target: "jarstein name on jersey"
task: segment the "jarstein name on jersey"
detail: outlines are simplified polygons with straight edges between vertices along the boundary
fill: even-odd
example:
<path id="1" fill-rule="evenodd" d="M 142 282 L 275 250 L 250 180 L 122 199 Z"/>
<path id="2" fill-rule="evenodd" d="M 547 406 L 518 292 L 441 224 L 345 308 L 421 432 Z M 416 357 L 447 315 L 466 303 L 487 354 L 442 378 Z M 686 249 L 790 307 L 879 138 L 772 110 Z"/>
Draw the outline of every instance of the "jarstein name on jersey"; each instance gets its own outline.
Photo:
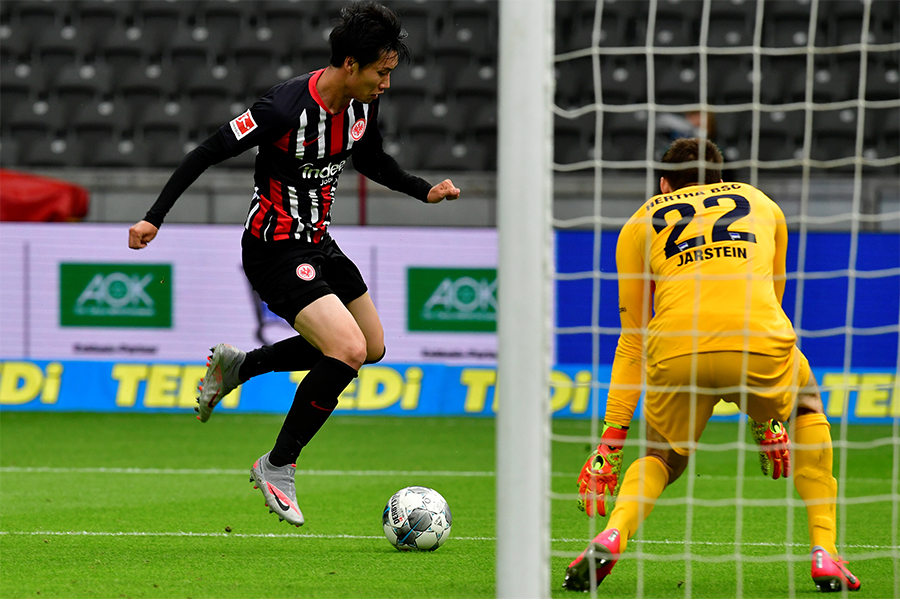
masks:
<path id="1" fill-rule="evenodd" d="M 346 163 L 346 159 L 336 164 L 330 163 L 320 169 L 315 169 L 311 162 L 304 164 L 301 168 L 302 177 L 306 179 L 309 178 L 318 178 L 322 180 L 322 183 L 326 183 L 339 175 L 342 171 Z"/>
<path id="2" fill-rule="evenodd" d="M 742 247 L 728 246 L 713 246 L 685 252 L 679 254 L 679 261 L 677 265 L 679 267 L 689 263 L 718 258 L 727 257 L 742 258 L 747 259 L 747 249 Z"/>

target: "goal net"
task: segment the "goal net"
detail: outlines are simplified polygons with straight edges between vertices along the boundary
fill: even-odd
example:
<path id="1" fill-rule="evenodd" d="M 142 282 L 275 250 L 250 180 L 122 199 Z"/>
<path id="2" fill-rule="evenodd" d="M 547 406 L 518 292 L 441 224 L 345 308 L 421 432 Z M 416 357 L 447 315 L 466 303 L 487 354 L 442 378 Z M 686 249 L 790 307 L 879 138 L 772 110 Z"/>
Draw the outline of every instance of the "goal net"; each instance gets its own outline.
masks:
<path id="1" fill-rule="evenodd" d="M 590 519 L 576 509 L 576 478 L 585 458 L 599 442 L 612 362 L 619 331 L 615 253 L 617 232 L 642 201 L 658 193 L 661 154 L 675 137 L 698 137 L 716 142 L 726 158 L 723 179 L 755 185 L 783 208 L 790 232 L 785 308 L 820 386 L 833 440 L 837 501 L 837 547 L 864 584 L 890 597 L 900 597 L 900 488 L 900 388 L 897 381 L 900 280 L 900 75 L 900 14 L 893 0 L 582 0 L 556 1 L 554 136 L 555 322 L 555 368 L 572 376 L 555 379 L 553 398 L 585 398 L 558 409 L 552 426 L 551 513 L 551 590 L 558 591 L 566 566 L 605 525 L 606 518 Z M 590 597 L 795 596 L 811 590 L 806 512 L 790 478 L 773 481 L 759 473 L 757 450 L 743 417 L 721 404 L 683 476 L 666 491 L 599 593 L 593 588 Z M 625 468 L 646 449 L 639 404 L 625 447 Z"/>

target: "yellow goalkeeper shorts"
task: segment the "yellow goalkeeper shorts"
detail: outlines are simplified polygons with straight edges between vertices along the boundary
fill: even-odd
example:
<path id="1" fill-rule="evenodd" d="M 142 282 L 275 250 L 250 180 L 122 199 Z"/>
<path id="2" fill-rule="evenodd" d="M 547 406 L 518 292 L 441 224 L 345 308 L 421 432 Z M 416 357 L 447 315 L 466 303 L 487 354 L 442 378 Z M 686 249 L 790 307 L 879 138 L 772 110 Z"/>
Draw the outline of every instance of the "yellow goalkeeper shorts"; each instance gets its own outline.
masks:
<path id="1" fill-rule="evenodd" d="M 775 419 L 783 422 L 789 419 L 797 393 L 809 383 L 811 373 L 808 361 L 796 345 L 788 356 L 775 356 L 738 352 L 713 352 L 674 357 L 647 367 L 647 387 L 644 412 L 648 424 L 661 434 L 678 453 L 687 456 L 693 452 L 712 413 L 715 405 L 721 400 L 734 403 L 756 421 Z"/>

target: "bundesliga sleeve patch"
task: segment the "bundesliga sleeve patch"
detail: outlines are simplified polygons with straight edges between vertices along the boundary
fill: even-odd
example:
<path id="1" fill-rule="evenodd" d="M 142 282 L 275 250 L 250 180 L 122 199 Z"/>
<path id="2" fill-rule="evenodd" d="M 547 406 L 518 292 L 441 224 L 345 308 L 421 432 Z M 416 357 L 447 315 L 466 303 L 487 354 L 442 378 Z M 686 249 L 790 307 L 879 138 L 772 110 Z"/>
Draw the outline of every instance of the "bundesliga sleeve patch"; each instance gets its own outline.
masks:
<path id="1" fill-rule="evenodd" d="M 230 122 L 230 126 L 237 140 L 240 140 L 258 127 L 249 109 Z"/>

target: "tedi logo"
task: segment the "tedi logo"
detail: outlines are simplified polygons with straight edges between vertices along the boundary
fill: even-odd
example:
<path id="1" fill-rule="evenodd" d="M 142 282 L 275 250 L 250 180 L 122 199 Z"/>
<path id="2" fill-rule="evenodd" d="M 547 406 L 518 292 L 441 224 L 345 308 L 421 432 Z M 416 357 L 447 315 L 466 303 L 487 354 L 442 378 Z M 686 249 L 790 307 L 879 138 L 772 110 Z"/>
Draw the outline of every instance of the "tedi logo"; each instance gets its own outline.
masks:
<path id="1" fill-rule="evenodd" d="M 303 178 L 315 178 L 326 179 L 335 177 L 341 173 L 347 161 L 345 160 L 335 164 L 330 163 L 320 169 L 315 169 L 312 163 L 306 163 L 301 168 Z"/>
<path id="2" fill-rule="evenodd" d="M 60 269 L 60 325 L 78 326 L 171 327 L 172 294 L 170 265 L 143 265 L 61 264 Z"/>

